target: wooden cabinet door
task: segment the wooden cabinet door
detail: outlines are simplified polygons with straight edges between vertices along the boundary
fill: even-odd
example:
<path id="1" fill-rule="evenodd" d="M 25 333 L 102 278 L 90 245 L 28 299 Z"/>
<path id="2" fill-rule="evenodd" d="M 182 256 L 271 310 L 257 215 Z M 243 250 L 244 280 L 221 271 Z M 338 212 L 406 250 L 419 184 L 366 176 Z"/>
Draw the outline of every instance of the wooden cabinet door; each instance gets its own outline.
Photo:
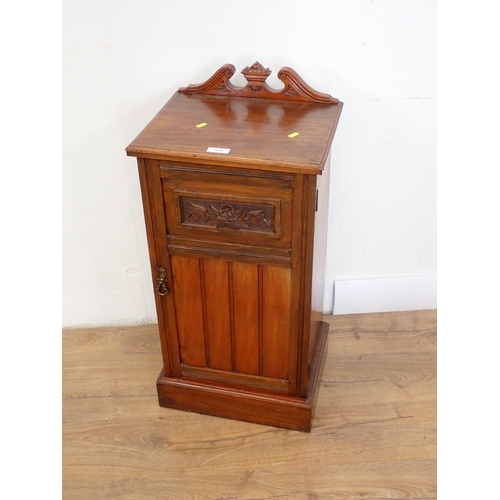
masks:
<path id="1" fill-rule="evenodd" d="M 286 393 L 288 389 L 289 371 L 288 351 L 289 347 L 291 308 L 291 269 L 280 267 L 225 260 L 172 255 L 170 259 L 172 272 L 172 294 L 175 307 L 176 323 L 182 375 L 222 381 L 236 385 L 260 387 Z"/>
<path id="2" fill-rule="evenodd" d="M 201 380 L 248 389 L 287 394 L 291 391 L 290 381 L 296 380 L 297 360 L 297 325 L 298 321 L 297 298 L 292 289 L 294 280 L 291 252 L 293 176 L 288 175 L 265 178 L 226 173 L 218 174 L 187 172 L 159 168 L 159 162 L 148 160 L 143 173 L 146 177 L 154 245 L 150 250 L 153 266 L 165 267 L 170 291 L 165 297 L 157 297 L 159 324 L 167 376 Z M 219 213 L 224 209 L 221 225 L 203 224 L 209 218 L 192 221 L 183 206 L 186 198 L 194 199 L 195 195 L 203 199 Z M 262 211 L 248 224 L 225 224 L 228 216 L 234 222 L 237 213 L 243 221 Z M 267 219 L 260 225 L 263 216 Z"/>

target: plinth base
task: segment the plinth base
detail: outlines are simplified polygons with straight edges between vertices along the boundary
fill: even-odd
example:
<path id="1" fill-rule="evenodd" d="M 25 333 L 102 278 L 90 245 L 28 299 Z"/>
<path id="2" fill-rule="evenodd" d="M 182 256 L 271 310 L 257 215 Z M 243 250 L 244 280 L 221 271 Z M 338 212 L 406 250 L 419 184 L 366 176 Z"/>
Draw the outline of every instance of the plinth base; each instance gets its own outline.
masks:
<path id="1" fill-rule="evenodd" d="M 318 334 L 315 351 L 311 365 L 309 388 L 307 398 L 302 398 L 256 392 L 226 387 L 207 382 L 195 381 L 164 377 L 163 369 L 157 381 L 159 406 L 244 421 L 301 431 L 310 432 L 314 407 L 327 350 L 327 338 L 329 327 L 328 323 L 321 322 Z"/>

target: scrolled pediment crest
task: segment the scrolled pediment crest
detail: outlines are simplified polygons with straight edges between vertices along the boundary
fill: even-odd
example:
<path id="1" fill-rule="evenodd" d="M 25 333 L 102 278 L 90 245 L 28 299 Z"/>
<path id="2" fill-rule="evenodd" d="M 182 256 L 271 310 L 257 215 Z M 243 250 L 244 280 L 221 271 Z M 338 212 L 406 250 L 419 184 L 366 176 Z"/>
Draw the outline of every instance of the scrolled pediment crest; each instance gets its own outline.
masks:
<path id="1" fill-rule="evenodd" d="M 329 104 L 338 104 L 339 100 L 328 94 L 319 92 L 310 87 L 292 68 L 284 67 L 276 74 L 285 86 L 278 90 L 272 88 L 265 82 L 272 71 L 256 61 L 254 64 L 245 68 L 241 72 L 247 81 L 247 85 L 241 87 L 233 85 L 230 81 L 236 70 L 232 64 L 225 64 L 220 68 L 204 83 L 191 85 L 178 89 L 181 94 L 200 94 L 220 96 L 248 97 L 305 102 L 311 102 Z"/>

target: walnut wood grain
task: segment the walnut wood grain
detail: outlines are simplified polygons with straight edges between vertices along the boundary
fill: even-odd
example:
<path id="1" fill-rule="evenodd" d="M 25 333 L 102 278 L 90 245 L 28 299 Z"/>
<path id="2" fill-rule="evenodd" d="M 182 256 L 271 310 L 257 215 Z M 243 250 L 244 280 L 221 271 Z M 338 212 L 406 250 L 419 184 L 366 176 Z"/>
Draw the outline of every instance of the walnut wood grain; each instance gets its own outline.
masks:
<path id="1" fill-rule="evenodd" d="M 317 198 L 315 211 L 311 222 L 314 226 L 314 235 L 311 284 L 311 322 L 310 326 L 311 330 L 309 356 L 311 358 L 314 347 L 319 322 L 323 320 L 323 310 L 325 287 L 325 272 L 327 252 L 327 233 L 323 227 L 323 221 L 328 220 L 329 206 L 330 180 L 330 157 L 328 157 L 322 177 L 317 177 L 314 183 L 317 190 Z"/>
<path id="2" fill-rule="evenodd" d="M 238 262 L 270 265 L 284 267 L 292 268 L 291 249 L 284 249 L 224 242 L 180 237 L 174 236 L 168 236 L 168 251 L 170 255 L 182 255 L 191 257 L 221 259 L 233 262 Z"/>
<path id="3" fill-rule="evenodd" d="M 156 294 L 164 368 L 157 384 L 159 403 L 163 406 L 306 431 L 310 430 L 321 368 L 326 351 L 327 326 L 321 319 L 327 219 L 327 186 L 317 196 L 317 176 L 328 171 L 327 159 L 343 103 L 310 87 L 291 68 L 284 68 L 277 74 L 285 86 L 277 91 L 265 83 L 271 71 L 256 63 L 242 71 L 248 83 L 240 88 L 229 82 L 235 68 L 227 64 L 203 84 L 181 88 L 129 146 L 126 154 L 138 157 L 152 269 L 161 268 L 161 280 L 168 285 L 168 293 Z"/>
<path id="4" fill-rule="evenodd" d="M 173 281 L 173 293 L 175 308 L 175 316 L 177 324 L 178 340 L 181 362 L 195 366 L 206 367 L 205 338 L 203 308 L 199 260 L 192 258 L 175 255 L 171 257 Z M 189 314 L 184 313 L 189 310 Z"/>
<path id="5" fill-rule="evenodd" d="M 200 267 L 203 276 L 204 302 L 204 313 L 205 336 L 208 340 L 209 344 L 209 361 L 206 365 L 210 368 L 222 370 L 232 370 L 232 350 L 230 302 L 231 298 L 229 294 L 229 273 L 228 269 L 229 263 L 221 260 L 207 259 L 199 259 Z"/>
<path id="6" fill-rule="evenodd" d="M 204 83 L 192 85 L 179 89 L 179 93 L 190 94 L 200 94 L 222 96 L 245 97 L 306 102 L 314 102 L 330 104 L 339 104 L 338 100 L 330 95 L 316 91 L 301 78 L 296 71 L 288 67 L 283 67 L 276 76 L 285 84 L 282 90 L 271 89 L 266 82 L 267 77 L 273 72 L 269 68 L 265 68 L 258 61 L 249 67 L 244 68 L 241 72 L 247 80 L 247 85 L 243 87 L 234 86 L 230 81 L 235 72 L 235 67 L 231 64 L 226 64 L 220 68 Z"/>
<path id="7" fill-rule="evenodd" d="M 214 200 L 197 198 L 179 195 L 180 213 L 180 223 L 183 225 L 188 225 L 238 231 L 263 232 L 275 233 L 276 229 L 275 224 L 274 205 L 259 204 L 251 203 L 238 203 L 222 200 Z"/>
<path id="8" fill-rule="evenodd" d="M 256 63 L 242 71 L 249 83 L 244 87 L 235 87 L 229 80 L 235 70 L 233 65 L 224 65 L 205 83 L 181 88 L 146 127 L 126 149 L 128 155 L 179 163 L 195 163 L 215 167 L 226 166 L 248 169 L 253 172 L 260 170 L 282 173 L 304 173 L 321 174 L 338 122 L 343 104 L 329 95 L 315 91 L 292 68 L 284 67 L 277 74 L 285 86 L 280 90 L 271 89 L 265 81 L 270 71 Z M 228 154 L 220 154 L 207 151 L 212 147 L 228 149 Z"/>
<path id="9" fill-rule="evenodd" d="M 290 339 L 291 303 L 292 292 L 291 285 L 291 270 L 283 268 L 268 266 L 262 266 L 262 290 L 260 295 L 262 299 L 262 326 L 263 376 L 285 379 L 289 379 L 289 368 L 288 357 L 283 354 L 288 352 Z"/>
<path id="10" fill-rule="evenodd" d="M 280 101 L 272 100 L 178 94 L 174 95 L 157 116 L 127 148 L 127 155 L 180 163 L 196 163 L 218 167 L 234 167 L 268 171 L 273 170 L 279 173 L 307 173 L 320 174 L 329 151 L 341 112 L 342 104 L 330 105 L 316 103 Z M 208 147 L 218 147 L 231 149 L 227 155 L 207 152 Z M 195 128 L 201 122 L 207 122 L 207 127 Z M 292 138 L 287 136 L 295 132 L 300 134 Z"/>
<path id="11" fill-rule="evenodd" d="M 253 376 L 249 374 L 233 371 L 211 369 L 195 367 L 187 365 L 182 365 L 183 380 L 200 383 L 210 386 L 214 386 L 218 387 L 222 384 L 226 387 L 249 390 L 260 393 L 273 393 L 287 395 L 288 391 L 288 386 L 287 381 L 269 377 L 257 376 Z"/>
<path id="12" fill-rule="evenodd" d="M 314 405 L 326 355 L 326 346 L 328 331 L 328 323 L 322 323 L 317 344 L 317 351 L 313 357 L 313 362 L 311 366 L 311 384 L 306 398 L 292 397 L 283 395 L 256 391 L 262 386 L 254 385 L 254 390 L 250 391 L 240 388 L 232 388 L 230 384 L 217 384 L 215 380 L 204 383 L 200 380 L 191 380 L 187 378 L 181 380 L 165 377 L 162 370 L 157 381 L 158 396 L 160 406 L 208 414 L 226 418 L 235 418 L 240 420 L 307 432 L 310 432 Z"/>
<path id="13" fill-rule="evenodd" d="M 163 201 L 160 190 L 161 182 L 157 161 L 139 158 L 138 162 L 142 196 L 148 240 L 148 247 L 152 273 L 155 274 L 158 266 L 165 268 L 167 273 L 167 281 L 171 283 L 172 277 L 168 256 L 167 232 Z M 180 366 L 180 357 L 177 339 L 178 335 L 173 302 L 170 295 L 162 296 L 155 294 L 156 306 L 161 333 L 160 337 L 164 363 L 164 371 L 171 376 L 179 377 L 181 373 Z"/>
<path id="14" fill-rule="evenodd" d="M 261 308 L 259 301 L 259 265 L 252 263 L 233 263 L 233 289 L 238 291 L 233 297 L 234 319 L 235 359 L 235 369 L 238 373 L 257 375 L 261 374 L 261 348 L 259 347 L 261 326 L 259 320 Z"/>
<path id="15" fill-rule="evenodd" d="M 267 247 L 286 248 L 291 247 L 293 183 L 289 178 L 263 178 L 251 176 L 233 176 L 230 171 L 226 175 L 209 172 L 161 171 L 164 208 L 170 236 L 193 238 L 224 243 L 251 244 Z M 252 233 L 251 239 L 248 233 Z"/>
<path id="16" fill-rule="evenodd" d="M 302 298 L 301 316 L 299 320 L 298 351 L 297 359 L 298 365 L 297 371 L 298 387 L 298 394 L 304 398 L 307 393 L 309 385 L 308 374 L 310 363 L 310 357 L 315 350 L 315 344 L 321 322 L 311 321 L 312 315 L 312 273 L 314 261 L 316 187 L 316 176 L 308 175 L 304 176 L 302 213 L 303 227 L 303 234 L 301 238 L 301 252 L 302 260 L 301 264 L 302 276 L 300 297 Z"/>
<path id="17" fill-rule="evenodd" d="M 244 386 L 257 388 L 268 387 L 267 379 L 280 379 L 285 384 L 278 387 L 289 389 L 288 382 L 291 371 L 296 369 L 283 354 L 289 350 L 291 332 L 290 325 L 293 314 L 291 309 L 292 291 L 290 287 L 292 270 L 274 266 L 237 263 L 220 260 L 179 256 L 174 254 L 171 258 L 172 276 L 172 297 L 175 307 L 182 376 L 194 376 L 191 368 L 212 369 L 204 374 L 204 379 L 210 379 L 210 374 L 214 375 L 214 380 L 221 380 L 221 376 L 215 370 L 235 373 L 232 379 L 241 381 Z"/>

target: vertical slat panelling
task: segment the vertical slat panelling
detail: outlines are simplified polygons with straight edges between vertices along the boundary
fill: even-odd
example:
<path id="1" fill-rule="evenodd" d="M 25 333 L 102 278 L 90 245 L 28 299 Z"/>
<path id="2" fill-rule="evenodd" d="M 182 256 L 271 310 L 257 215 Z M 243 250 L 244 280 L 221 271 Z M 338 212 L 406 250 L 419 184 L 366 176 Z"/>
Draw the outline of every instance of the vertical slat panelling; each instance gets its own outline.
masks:
<path id="1" fill-rule="evenodd" d="M 211 367 L 210 354 L 210 339 L 208 333 L 207 324 L 207 306 L 206 293 L 205 280 L 204 259 L 199 259 L 200 290 L 201 290 L 202 315 L 203 319 L 204 344 L 205 350 L 205 359 L 206 367 Z"/>
<path id="2" fill-rule="evenodd" d="M 258 339 L 259 335 L 258 286 L 258 265 L 233 262 L 233 286 L 234 294 L 233 298 L 234 314 L 235 365 L 236 372 L 255 375 L 259 375 L 259 350 Z"/>
<path id="3" fill-rule="evenodd" d="M 291 269 L 269 266 L 262 266 L 262 286 L 263 290 L 262 311 L 263 366 L 263 375 L 276 378 L 288 379 L 288 355 L 290 328 L 291 284 Z"/>
<path id="4" fill-rule="evenodd" d="M 182 363 L 202 367 L 206 366 L 202 303 L 199 264 L 199 260 L 195 258 L 173 255 L 171 259 L 173 277 L 173 285 L 178 333 Z"/>
<path id="5" fill-rule="evenodd" d="M 235 345 L 234 334 L 235 336 L 234 327 L 234 294 L 233 271 L 233 263 L 228 261 L 228 288 L 229 298 L 230 320 L 230 325 L 231 359 L 231 370 L 235 371 L 236 362 L 235 359 Z"/>
<path id="6" fill-rule="evenodd" d="M 232 366 L 231 359 L 230 305 L 229 302 L 228 262 L 221 260 L 203 259 L 204 279 L 206 303 L 206 314 L 205 323 L 209 340 L 209 347 L 211 368 L 223 370 L 231 370 Z"/>
<path id="7" fill-rule="evenodd" d="M 263 375 L 263 325 L 263 266 L 259 265 L 258 268 L 258 332 L 258 343 L 259 375 Z"/>

